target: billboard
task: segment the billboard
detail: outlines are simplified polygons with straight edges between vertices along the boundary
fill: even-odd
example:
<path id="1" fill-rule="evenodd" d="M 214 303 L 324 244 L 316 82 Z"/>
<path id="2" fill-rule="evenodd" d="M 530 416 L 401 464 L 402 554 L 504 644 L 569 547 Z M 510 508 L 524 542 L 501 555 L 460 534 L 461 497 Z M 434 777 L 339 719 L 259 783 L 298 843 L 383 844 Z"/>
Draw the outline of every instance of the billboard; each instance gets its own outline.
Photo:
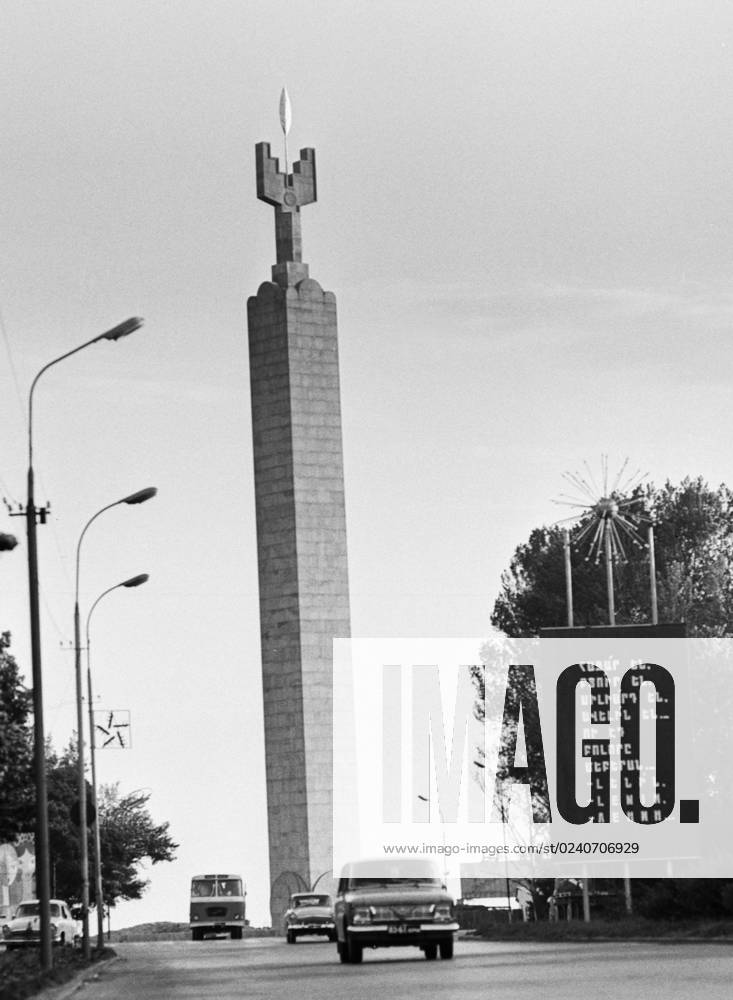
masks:
<path id="1" fill-rule="evenodd" d="M 10 918 L 11 913 L 22 900 L 35 898 L 35 847 L 33 834 L 20 834 L 13 843 L 0 844 L 0 924 Z"/>

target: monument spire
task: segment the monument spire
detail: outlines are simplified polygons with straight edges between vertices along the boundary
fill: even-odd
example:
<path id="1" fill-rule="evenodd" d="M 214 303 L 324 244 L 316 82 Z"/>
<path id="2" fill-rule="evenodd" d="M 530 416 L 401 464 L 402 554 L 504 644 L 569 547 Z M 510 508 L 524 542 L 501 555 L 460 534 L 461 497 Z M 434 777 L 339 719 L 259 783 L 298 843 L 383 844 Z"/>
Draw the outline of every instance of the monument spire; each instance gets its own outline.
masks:
<path id="1" fill-rule="evenodd" d="M 259 582 L 272 919 L 278 928 L 292 892 L 313 890 L 329 893 L 336 885 L 331 877 L 333 816 L 332 715 L 333 639 L 350 635 L 350 626 L 336 308 L 335 296 L 310 277 L 301 255 L 300 208 L 316 200 L 315 150 L 303 149 L 297 162 L 282 169 L 265 142 L 256 146 L 257 197 L 275 208 L 277 262 L 272 269 L 272 281 L 265 281 L 248 301 L 248 324 Z M 290 123 L 289 101 L 281 99 L 281 123 L 286 134 Z"/>
<path id="2" fill-rule="evenodd" d="M 290 129 L 292 115 L 288 91 L 284 87 L 280 99 L 280 119 L 285 141 L 285 169 L 281 172 L 279 160 L 271 155 L 270 143 L 261 142 L 256 145 L 257 198 L 275 207 L 276 264 L 272 268 L 272 280 L 283 287 L 294 285 L 309 276 L 308 265 L 302 262 L 302 244 L 300 207 L 317 201 L 315 161 L 315 150 L 311 148 L 300 149 L 300 160 L 293 162 L 292 172 L 288 174 L 287 149 L 287 135 Z"/>

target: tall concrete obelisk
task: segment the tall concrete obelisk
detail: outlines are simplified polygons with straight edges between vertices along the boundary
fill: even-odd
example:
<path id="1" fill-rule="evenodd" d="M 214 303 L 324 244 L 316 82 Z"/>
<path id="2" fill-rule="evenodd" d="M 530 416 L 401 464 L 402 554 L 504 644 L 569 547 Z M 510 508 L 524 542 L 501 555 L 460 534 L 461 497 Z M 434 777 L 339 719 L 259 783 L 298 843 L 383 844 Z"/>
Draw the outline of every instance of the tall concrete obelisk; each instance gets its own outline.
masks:
<path id="1" fill-rule="evenodd" d="M 332 639 L 350 634 L 336 311 L 335 296 L 309 277 L 308 265 L 301 261 L 301 207 L 316 201 L 315 151 L 303 148 L 290 173 L 281 172 L 267 142 L 256 145 L 257 197 L 275 208 L 276 260 L 271 276 L 248 301 L 248 318 L 258 552 L 272 918 L 274 927 L 280 927 L 289 891 L 307 891 L 320 879 L 319 888 L 329 892 L 332 860 Z"/>

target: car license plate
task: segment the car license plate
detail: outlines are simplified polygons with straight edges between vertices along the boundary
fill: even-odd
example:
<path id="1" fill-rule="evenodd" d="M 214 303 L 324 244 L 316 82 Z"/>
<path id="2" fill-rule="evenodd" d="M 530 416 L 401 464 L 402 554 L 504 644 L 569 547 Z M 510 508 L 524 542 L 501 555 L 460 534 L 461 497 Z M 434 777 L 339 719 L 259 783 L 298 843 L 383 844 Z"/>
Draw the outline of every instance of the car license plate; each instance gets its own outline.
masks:
<path id="1" fill-rule="evenodd" d="M 389 926 L 388 933 L 405 935 L 411 933 L 417 933 L 421 930 L 419 926 L 410 926 L 406 924 L 394 924 Z"/>

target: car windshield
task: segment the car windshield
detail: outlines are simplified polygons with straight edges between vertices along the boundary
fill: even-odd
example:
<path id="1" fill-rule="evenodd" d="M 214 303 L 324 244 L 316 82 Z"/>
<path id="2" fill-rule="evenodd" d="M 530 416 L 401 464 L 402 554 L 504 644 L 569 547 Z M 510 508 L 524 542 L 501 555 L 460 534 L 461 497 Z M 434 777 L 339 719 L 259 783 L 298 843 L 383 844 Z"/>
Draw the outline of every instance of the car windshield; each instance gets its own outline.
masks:
<path id="1" fill-rule="evenodd" d="M 38 916 L 40 912 L 40 905 L 37 901 L 30 903 L 23 903 L 19 905 L 16 913 L 16 917 L 25 918 Z M 59 903 L 52 903 L 50 906 L 50 915 L 53 917 L 58 917 L 61 915 Z"/>
<path id="2" fill-rule="evenodd" d="M 349 888 L 354 889 L 369 888 L 373 887 L 398 885 L 403 886 L 441 886 L 441 879 L 436 877 L 417 877 L 357 877 L 349 879 Z"/>
<path id="3" fill-rule="evenodd" d="M 217 880 L 217 896 L 241 896 L 242 894 L 241 880 L 234 879 L 221 880 Z"/>
<path id="4" fill-rule="evenodd" d="M 191 893 L 192 897 L 233 896 L 242 896 L 242 884 L 241 879 L 201 878 L 192 880 Z"/>
<path id="5" fill-rule="evenodd" d="M 209 897 L 214 895 L 215 885 L 215 880 L 211 879 L 194 879 L 192 882 L 191 895 L 195 897 Z"/>
<path id="6" fill-rule="evenodd" d="M 305 896 L 293 897 L 292 904 L 294 907 L 317 906 L 330 906 L 332 902 L 330 895 L 309 895 Z"/>

